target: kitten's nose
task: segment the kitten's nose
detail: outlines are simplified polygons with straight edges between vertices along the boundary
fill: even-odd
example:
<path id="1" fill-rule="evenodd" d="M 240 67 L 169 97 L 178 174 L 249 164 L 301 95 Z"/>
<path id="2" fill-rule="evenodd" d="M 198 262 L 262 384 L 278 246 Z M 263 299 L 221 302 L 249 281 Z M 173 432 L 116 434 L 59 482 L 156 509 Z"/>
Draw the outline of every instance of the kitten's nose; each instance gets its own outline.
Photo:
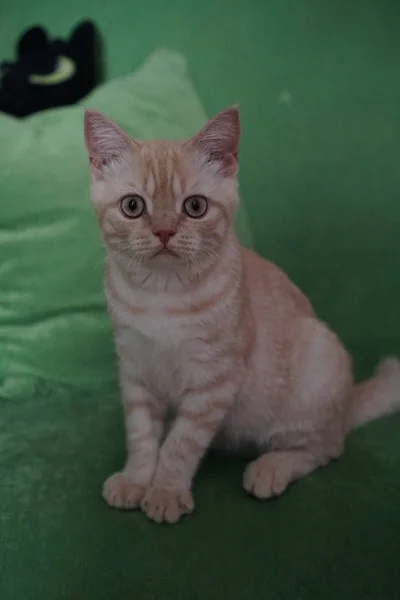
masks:
<path id="1" fill-rule="evenodd" d="M 154 235 L 158 237 L 163 245 L 166 247 L 170 239 L 170 238 L 174 236 L 176 232 L 172 230 L 156 230 L 155 232 L 154 230 Z"/>

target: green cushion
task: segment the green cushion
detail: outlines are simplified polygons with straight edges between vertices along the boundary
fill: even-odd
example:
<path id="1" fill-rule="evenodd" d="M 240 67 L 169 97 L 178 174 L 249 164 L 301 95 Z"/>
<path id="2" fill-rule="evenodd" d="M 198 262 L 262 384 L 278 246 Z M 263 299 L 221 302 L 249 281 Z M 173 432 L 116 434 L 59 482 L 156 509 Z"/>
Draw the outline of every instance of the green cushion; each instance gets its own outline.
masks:
<path id="1" fill-rule="evenodd" d="M 83 143 L 83 105 L 39 114 L 22 121 L 0 116 L 0 150 L 2 157 L 2 202 L 0 208 L 0 238 L 2 262 L 0 268 L 0 397 L 28 395 L 40 379 L 88 388 L 103 388 L 115 381 L 115 363 L 109 323 L 105 311 L 102 287 L 103 255 L 97 224 L 88 198 L 89 180 L 87 161 Z M 129 133 L 143 139 L 152 137 L 183 138 L 191 135 L 204 124 L 206 118 L 196 93 L 186 74 L 185 60 L 178 54 L 162 50 L 155 53 L 139 71 L 106 84 L 85 99 L 85 104 L 109 114 Z M 251 243 L 244 212 L 238 216 L 241 239 L 247 244 Z"/>

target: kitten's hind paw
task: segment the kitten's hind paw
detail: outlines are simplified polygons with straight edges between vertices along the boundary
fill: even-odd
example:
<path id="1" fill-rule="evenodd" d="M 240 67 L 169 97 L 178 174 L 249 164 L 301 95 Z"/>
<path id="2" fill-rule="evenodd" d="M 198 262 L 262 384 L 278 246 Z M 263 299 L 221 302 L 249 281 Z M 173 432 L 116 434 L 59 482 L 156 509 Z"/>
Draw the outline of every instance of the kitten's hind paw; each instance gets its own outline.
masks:
<path id="1" fill-rule="evenodd" d="M 259 499 L 265 499 L 281 495 L 291 482 L 309 473 L 319 466 L 327 464 L 325 455 L 320 459 L 306 451 L 295 450 L 291 451 L 277 451 L 265 454 L 249 464 L 246 468 L 244 473 L 243 484 L 245 491 Z"/>
<path id="2" fill-rule="evenodd" d="M 245 471 L 243 481 L 243 486 L 246 492 L 260 499 L 265 499 L 280 495 L 286 488 L 289 482 L 286 474 L 279 466 L 274 464 L 273 460 L 269 460 L 269 456 L 263 456 L 248 465 Z"/>
<path id="3" fill-rule="evenodd" d="M 143 510 L 148 518 L 158 523 L 166 522 L 169 523 L 176 523 L 183 515 L 192 513 L 194 506 L 194 502 L 190 490 L 164 490 L 153 488 L 149 488 L 146 493 L 141 504 Z"/>
<path id="4" fill-rule="evenodd" d="M 132 509 L 139 508 L 145 493 L 145 488 L 133 482 L 128 476 L 121 472 L 117 472 L 110 476 L 105 482 L 103 486 L 103 498 L 109 506 L 121 509 Z"/>

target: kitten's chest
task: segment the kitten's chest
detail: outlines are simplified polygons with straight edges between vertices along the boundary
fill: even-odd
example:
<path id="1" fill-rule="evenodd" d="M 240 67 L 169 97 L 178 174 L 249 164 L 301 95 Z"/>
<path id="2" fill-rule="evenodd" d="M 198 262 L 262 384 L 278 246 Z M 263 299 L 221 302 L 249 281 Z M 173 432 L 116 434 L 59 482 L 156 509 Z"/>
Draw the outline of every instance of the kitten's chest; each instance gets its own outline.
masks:
<path id="1" fill-rule="evenodd" d="M 148 322 L 141 319 L 133 319 L 131 324 L 116 328 L 116 339 L 118 352 L 125 365 L 131 372 L 145 382 L 155 395 L 173 405 L 177 402 L 182 392 L 191 379 L 193 372 L 193 366 L 196 362 L 197 346 L 196 341 L 183 335 L 182 330 L 160 319 L 153 317 L 152 321 Z"/>
<path id="2" fill-rule="evenodd" d="M 202 383 L 207 376 L 206 362 L 210 357 L 210 351 L 204 340 L 204 335 L 214 324 L 209 316 L 213 314 L 209 310 L 206 319 L 203 313 L 190 310 L 191 303 L 186 299 L 172 298 L 165 294 L 148 293 L 138 290 L 134 293 L 122 284 L 115 287 L 114 294 L 110 285 L 107 291 L 109 309 L 113 320 L 118 353 L 125 369 L 129 369 L 131 375 L 136 373 L 157 396 L 161 396 L 175 403 L 186 388 Z"/>
<path id="3" fill-rule="evenodd" d="M 110 286 L 106 286 L 106 294 L 110 313 L 117 327 L 131 331 L 132 335 L 137 335 L 138 338 L 142 337 L 152 342 L 161 349 L 169 349 L 175 346 L 180 346 L 193 337 L 197 330 L 199 325 L 189 314 L 187 317 L 174 314 L 174 308 L 178 300 L 172 300 L 164 294 L 150 293 L 138 290 L 134 292 L 117 280 L 118 284 L 115 288 L 114 293 L 110 290 Z"/>
<path id="4" fill-rule="evenodd" d="M 185 322 L 179 319 L 168 317 L 160 311 L 154 310 L 155 311 L 147 310 L 145 314 L 130 315 L 125 312 L 113 311 L 116 323 L 123 329 L 128 331 L 133 340 L 137 340 L 142 345 L 147 345 L 157 348 L 159 352 L 163 353 L 181 354 L 183 347 L 190 345 L 189 343 L 198 333 L 199 329 L 195 323 Z"/>

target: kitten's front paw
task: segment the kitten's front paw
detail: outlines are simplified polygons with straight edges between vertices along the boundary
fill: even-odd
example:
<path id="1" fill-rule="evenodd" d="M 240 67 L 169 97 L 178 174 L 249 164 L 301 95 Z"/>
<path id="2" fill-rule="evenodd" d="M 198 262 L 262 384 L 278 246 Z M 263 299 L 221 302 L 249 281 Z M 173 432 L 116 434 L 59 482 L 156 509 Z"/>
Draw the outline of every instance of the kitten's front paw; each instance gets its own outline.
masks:
<path id="1" fill-rule="evenodd" d="M 103 497 L 109 506 L 121 509 L 132 509 L 139 508 L 145 493 L 145 488 L 136 484 L 123 473 L 117 472 L 110 476 L 105 482 L 103 486 Z"/>
<path id="2" fill-rule="evenodd" d="M 158 523 L 166 522 L 169 523 L 176 523 L 183 515 L 192 513 L 194 506 L 194 502 L 190 490 L 164 490 L 151 487 L 147 489 L 141 504 L 142 509 L 148 517 Z"/>

